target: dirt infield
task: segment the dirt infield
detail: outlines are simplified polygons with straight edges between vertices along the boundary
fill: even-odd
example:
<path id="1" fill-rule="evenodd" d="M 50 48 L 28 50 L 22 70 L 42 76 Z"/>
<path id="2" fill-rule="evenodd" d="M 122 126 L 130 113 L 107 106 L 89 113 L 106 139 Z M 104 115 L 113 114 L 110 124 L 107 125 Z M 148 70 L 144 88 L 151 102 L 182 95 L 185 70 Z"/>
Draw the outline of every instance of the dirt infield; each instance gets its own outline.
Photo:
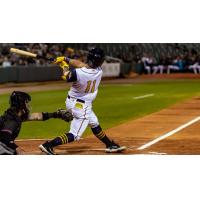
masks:
<path id="1" fill-rule="evenodd" d="M 168 154 L 173 155 L 185 155 L 183 154 L 191 155 L 200 154 L 200 135 L 198 130 L 200 129 L 200 122 L 198 121 L 194 123 L 166 138 L 142 150 L 137 149 L 147 143 L 185 124 L 199 116 L 200 116 L 200 98 L 196 98 L 185 102 L 168 108 L 140 119 L 127 122 L 127 123 L 117 126 L 106 131 L 109 136 L 113 138 L 122 145 L 127 146 L 127 150 L 120 154 L 158 154 L 164 155 Z M 56 149 L 56 153 L 67 155 L 100 155 L 104 154 L 104 147 L 94 136 L 90 136 L 83 139 L 78 142 L 62 146 Z M 27 154 L 43 154 L 38 150 L 38 145 L 44 141 L 21 141 L 17 142 Z"/>

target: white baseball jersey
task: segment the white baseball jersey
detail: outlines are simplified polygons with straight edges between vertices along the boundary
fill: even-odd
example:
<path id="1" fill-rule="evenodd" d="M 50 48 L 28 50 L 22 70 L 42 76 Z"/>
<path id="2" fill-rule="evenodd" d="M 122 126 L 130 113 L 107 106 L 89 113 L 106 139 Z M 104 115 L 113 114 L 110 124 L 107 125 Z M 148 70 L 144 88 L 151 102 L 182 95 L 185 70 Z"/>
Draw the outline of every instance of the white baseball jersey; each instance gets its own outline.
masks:
<path id="1" fill-rule="evenodd" d="M 69 132 L 73 134 L 75 138 L 75 140 L 79 140 L 84 132 L 88 125 L 92 128 L 97 127 L 99 124 L 98 118 L 95 114 L 92 109 L 92 101 L 96 98 L 98 90 L 98 86 L 99 86 L 101 80 L 102 74 L 103 73 L 101 67 L 94 69 L 83 67 L 81 68 L 75 69 L 71 69 L 71 71 L 67 80 L 69 82 L 73 82 L 73 83 L 68 94 L 68 96 L 66 100 L 66 109 L 71 111 L 74 117 L 71 123 Z M 83 102 L 79 101 L 82 100 Z"/>
<path id="2" fill-rule="evenodd" d="M 74 76 L 76 77 L 76 81 L 74 82 L 73 83 L 68 94 L 72 97 L 81 99 L 82 100 L 89 102 L 91 102 L 96 98 L 98 91 L 98 87 L 100 83 L 102 76 L 102 72 L 103 74 L 101 67 L 94 69 L 84 67 L 76 69 L 75 68 L 75 72 L 70 73 L 69 78 L 69 81 L 71 77 L 70 76 Z M 73 77 L 72 78 L 73 80 Z"/>

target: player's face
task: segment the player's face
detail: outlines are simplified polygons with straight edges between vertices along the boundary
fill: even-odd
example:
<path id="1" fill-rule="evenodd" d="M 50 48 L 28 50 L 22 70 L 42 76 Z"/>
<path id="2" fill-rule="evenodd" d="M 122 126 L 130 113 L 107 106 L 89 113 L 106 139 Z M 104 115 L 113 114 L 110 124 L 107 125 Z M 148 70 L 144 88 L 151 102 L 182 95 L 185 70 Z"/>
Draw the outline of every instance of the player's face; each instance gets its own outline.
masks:
<path id="1" fill-rule="evenodd" d="M 25 103 L 26 107 L 28 113 L 30 113 L 32 109 L 30 101 L 26 101 Z"/>
<path id="2" fill-rule="evenodd" d="M 21 117 L 22 121 L 26 121 L 27 120 L 29 115 L 31 111 L 31 106 L 29 101 L 26 101 L 24 106 L 25 107 L 21 109 Z"/>

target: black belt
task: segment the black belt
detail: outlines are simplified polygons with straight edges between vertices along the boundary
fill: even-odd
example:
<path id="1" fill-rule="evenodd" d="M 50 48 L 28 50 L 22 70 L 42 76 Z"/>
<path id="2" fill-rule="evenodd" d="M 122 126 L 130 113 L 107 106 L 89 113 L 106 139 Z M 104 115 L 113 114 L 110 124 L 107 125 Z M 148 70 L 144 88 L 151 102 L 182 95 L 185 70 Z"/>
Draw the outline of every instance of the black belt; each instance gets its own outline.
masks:
<path id="1" fill-rule="evenodd" d="M 85 101 L 80 99 L 76 99 L 76 101 L 83 103 L 85 103 Z M 68 94 L 68 98 L 70 99 L 71 98 Z"/>

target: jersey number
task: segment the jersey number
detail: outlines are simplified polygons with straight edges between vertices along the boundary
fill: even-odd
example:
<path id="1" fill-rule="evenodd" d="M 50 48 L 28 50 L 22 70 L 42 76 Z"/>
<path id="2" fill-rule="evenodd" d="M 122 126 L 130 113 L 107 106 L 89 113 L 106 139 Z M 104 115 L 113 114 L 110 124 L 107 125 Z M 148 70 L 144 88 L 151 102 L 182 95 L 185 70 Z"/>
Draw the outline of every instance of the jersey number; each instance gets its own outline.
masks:
<path id="1" fill-rule="evenodd" d="M 96 80 L 92 81 L 87 81 L 87 86 L 85 90 L 85 93 L 93 93 L 95 89 Z M 92 87 L 91 88 L 91 86 L 92 86 Z"/>

